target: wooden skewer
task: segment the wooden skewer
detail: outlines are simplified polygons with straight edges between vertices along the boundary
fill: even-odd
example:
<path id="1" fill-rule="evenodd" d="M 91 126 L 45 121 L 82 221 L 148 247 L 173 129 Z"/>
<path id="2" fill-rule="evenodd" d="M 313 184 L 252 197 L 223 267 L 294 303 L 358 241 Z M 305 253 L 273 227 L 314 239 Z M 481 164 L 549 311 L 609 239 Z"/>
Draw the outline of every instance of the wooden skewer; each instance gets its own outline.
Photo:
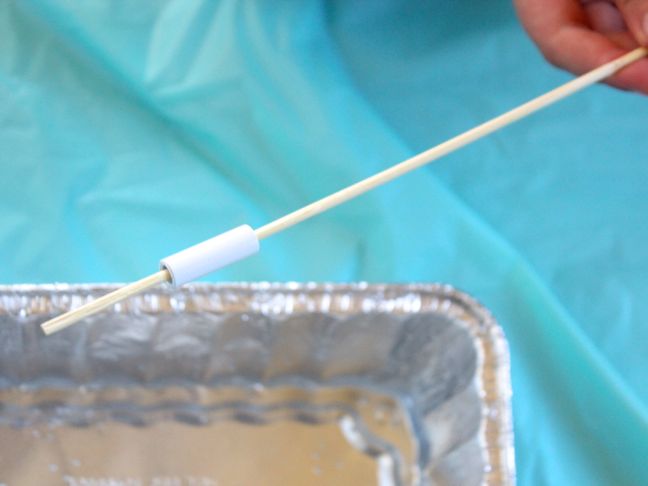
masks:
<path id="1" fill-rule="evenodd" d="M 65 328 L 90 315 L 152 287 L 171 280 L 167 270 L 162 270 L 96 299 L 78 308 L 63 314 L 42 324 L 42 329 L 46 335 L 52 334 Z"/>
<path id="2" fill-rule="evenodd" d="M 389 168 L 254 230 L 258 240 L 266 238 L 347 201 L 459 149 L 498 130 L 609 77 L 630 64 L 648 55 L 648 48 L 640 47 L 565 84 L 455 137 Z M 162 270 L 126 286 L 42 324 L 43 331 L 49 335 L 118 302 L 162 283 L 172 281 L 168 270 Z"/>
<path id="3" fill-rule="evenodd" d="M 621 57 L 589 72 L 555 89 L 459 135 L 398 164 L 304 207 L 255 230 L 259 239 L 265 238 L 329 209 L 431 162 L 436 160 L 508 125 L 610 76 L 626 66 L 647 55 L 648 49 L 638 48 Z"/>

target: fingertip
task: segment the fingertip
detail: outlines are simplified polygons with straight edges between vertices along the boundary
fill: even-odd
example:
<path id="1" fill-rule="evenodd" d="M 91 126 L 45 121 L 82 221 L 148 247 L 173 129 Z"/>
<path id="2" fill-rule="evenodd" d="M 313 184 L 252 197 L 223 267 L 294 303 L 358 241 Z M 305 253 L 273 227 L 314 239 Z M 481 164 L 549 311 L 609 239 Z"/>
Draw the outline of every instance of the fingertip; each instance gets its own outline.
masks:
<path id="1" fill-rule="evenodd" d="M 620 56 L 626 52 L 603 35 L 579 26 L 567 26 L 560 30 L 555 36 L 546 53 L 547 58 L 554 64 L 575 74 L 583 74 Z"/>

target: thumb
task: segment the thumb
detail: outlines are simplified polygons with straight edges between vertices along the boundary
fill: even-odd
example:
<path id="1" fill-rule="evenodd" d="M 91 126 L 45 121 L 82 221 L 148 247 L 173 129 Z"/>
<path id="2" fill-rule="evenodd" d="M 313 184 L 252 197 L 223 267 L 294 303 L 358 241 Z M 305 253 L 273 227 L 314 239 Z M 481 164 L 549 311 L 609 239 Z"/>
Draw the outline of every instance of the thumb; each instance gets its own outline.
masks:
<path id="1" fill-rule="evenodd" d="M 644 46 L 648 45 L 648 0 L 615 0 L 616 5 L 622 14 L 625 21 L 630 31 L 639 44 Z"/>

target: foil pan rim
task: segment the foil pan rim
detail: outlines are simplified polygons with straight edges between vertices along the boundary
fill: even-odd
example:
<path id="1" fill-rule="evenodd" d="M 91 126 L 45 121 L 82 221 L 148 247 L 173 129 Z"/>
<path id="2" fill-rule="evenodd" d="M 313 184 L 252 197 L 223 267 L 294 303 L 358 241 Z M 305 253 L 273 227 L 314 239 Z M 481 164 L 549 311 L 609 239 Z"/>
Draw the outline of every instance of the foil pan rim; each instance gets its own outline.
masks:
<path id="1" fill-rule="evenodd" d="M 219 292 L 228 294 L 233 300 L 225 301 L 210 309 L 199 308 L 203 311 L 231 311 L 240 308 L 263 313 L 328 311 L 334 313 L 348 313 L 395 312 L 399 313 L 436 312 L 446 313 L 466 326 L 477 342 L 482 362 L 479 378 L 483 392 L 483 446 L 491 467 L 485 477 L 485 484 L 515 484 L 514 442 L 511 411 L 510 360 L 508 347 L 503 331 L 489 310 L 474 298 L 450 285 L 438 283 L 298 282 L 266 282 L 251 282 L 196 283 L 177 288 L 166 286 L 151 290 L 113 308 L 113 312 L 158 312 L 163 308 L 180 312 L 189 311 L 192 305 L 200 306 L 206 302 L 200 296 L 213 296 Z M 63 311 L 80 305 L 120 286 L 115 283 L 71 284 L 66 283 L 0 285 L 0 313 L 38 314 L 54 310 Z M 342 297 L 324 308 L 308 306 L 313 303 L 322 304 L 322 294 Z M 380 295 L 389 308 L 372 306 Z M 354 301 L 344 298 L 352 293 Z M 164 300 L 164 306 L 160 306 L 160 299 Z M 31 306 L 26 310 L 27 299 Z M 297 298 L 286 299 L 286 295 Z"/>

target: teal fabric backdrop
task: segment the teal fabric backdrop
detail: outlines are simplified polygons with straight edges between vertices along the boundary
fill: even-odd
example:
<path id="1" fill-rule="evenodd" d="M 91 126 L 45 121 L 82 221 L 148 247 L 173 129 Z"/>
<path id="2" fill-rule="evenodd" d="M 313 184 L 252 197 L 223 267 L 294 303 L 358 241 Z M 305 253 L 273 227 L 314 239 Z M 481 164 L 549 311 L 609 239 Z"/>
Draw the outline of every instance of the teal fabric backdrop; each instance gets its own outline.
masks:
<path id="1" fill-rule="evenodd" d="M 227 1 L 4 1 L 0 2 L 0 283 L 128 281 L 152 272 L 161 257 L 238 224 L 260 225 L 445 139 L 570 79 L 545 63 L 522 32 L 508 1 L 401 2 Z M 212 276 L 209 280 L 288 280 L 402 282 L 446 282 L 467 291 L 489 307 L 504 328 L 511 346 L 517 469 L 520 484 L 648 484 L 648 159 L 648 99 L 597 86 L 441 161 L 263 243 L 261 254 Z"/>

